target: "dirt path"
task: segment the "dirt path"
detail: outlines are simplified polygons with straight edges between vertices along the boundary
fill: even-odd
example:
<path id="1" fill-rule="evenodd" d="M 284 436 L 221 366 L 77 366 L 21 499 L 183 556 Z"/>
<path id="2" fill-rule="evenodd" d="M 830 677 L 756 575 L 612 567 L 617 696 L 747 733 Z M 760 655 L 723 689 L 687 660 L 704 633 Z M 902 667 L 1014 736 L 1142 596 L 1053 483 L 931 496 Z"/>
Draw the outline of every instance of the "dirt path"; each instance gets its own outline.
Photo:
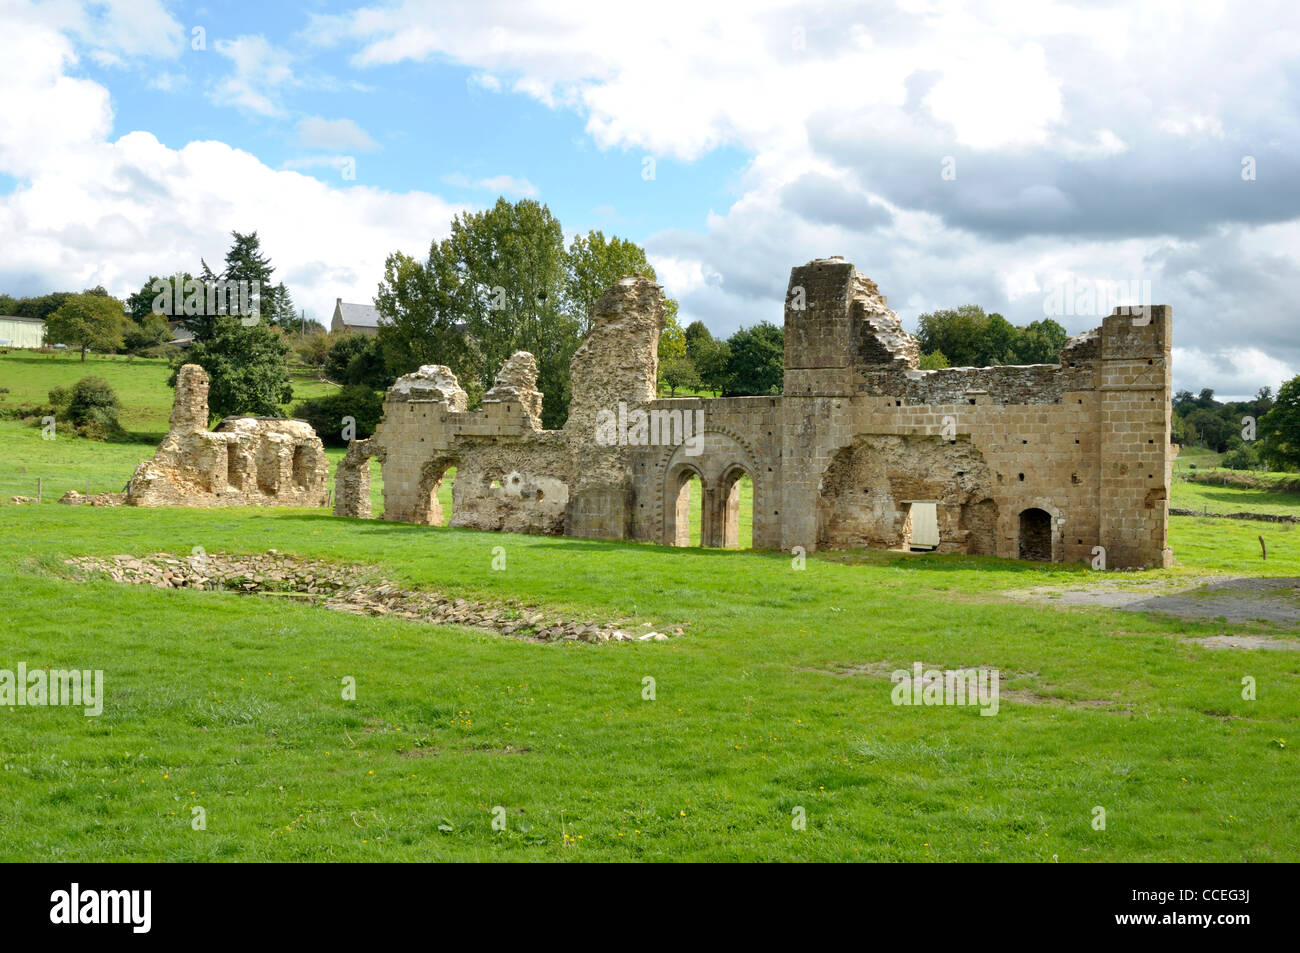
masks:
<path id="1" fill-rule="evenodd" d="M 1102 582 L 1085 587 L 1042 587 L 1004 592 L 1009 598 L 1059 607 L 1105 607 L 1136 612 L 1160 612 L 1188 619 L 1222 619 L 1232 623 L 1262 622 L 1287 626 L 1300 625 L 1300 579 L 1219 576 L 1186 577 L 1125 586 Z"/>

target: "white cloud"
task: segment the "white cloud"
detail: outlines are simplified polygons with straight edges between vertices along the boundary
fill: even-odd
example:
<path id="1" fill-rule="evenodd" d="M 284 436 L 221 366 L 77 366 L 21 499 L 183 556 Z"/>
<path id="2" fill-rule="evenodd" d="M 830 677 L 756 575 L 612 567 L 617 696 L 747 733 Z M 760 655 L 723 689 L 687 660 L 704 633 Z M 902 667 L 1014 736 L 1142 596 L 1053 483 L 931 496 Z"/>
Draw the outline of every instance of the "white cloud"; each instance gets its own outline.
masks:
<path id="1" fill-rule="evenodd" d="M 215 265 L 225 254 L 231 230 L 257 230 L 281 280 L 289 284 L 299 305 L 326 317 L 336 296 L 364 302 L 373 298 L 386 255 L 399 249 L 419 255 L 464 207 L 424 192 L 395 193 L 359 184 L 333 186 L 297 172 L 271 169 L 253 155 L 220 142 L 192 142 L 180 149 L 168 148 L 149 132 L 135 131 L 110 141 L 112 114 L 108 92 L 96 83 L 63 74 L 75 59 L 66 37 L 23 19 L 23 39 L 0 62 L 0 84 L 6 91 L 6 107 L 0 111 L 0 172 L 18 178 L 18 188 L 0 198 L 0 234 L 22 237 L 7 244 L 0 266 L 0 288 L 18 294 L 102 284 L 118 296 L 136 291 L 149 275 L 197 269 L 200 257 Z M 20 25 L 0 7 L 0 32 L 17 37 Z"/>
<path id="2" fill-rule="evenodd" d="M 261 35 L 244 35 L 233 40 L 217 39 L 214 45 L 214 51 L 232 61 L 233 71 L 217 82 L 211 92 L 211 98 L 215 104 L 230 106 L 267 116 L 279 116 L 284 112 L 275 99 L 284 88 L 294 85 L 295 80 L 288 53 L 275 47 Z"/>
<path id="3" fill-rule="evenodd" d="M 540 191 L 526 178 L 505 174 L 477 179 L 472 178 L 462 173 L 452 173 L 443 176 L 443 182 L 454 186 L 492 192 L 502 195 L 529 198 L 536 197 Z"/>
<path id="4" fill-rule="evenodd" d="M 1198 389 L 1205 386 L 1212 387 L 1220 399 L 1252 397 L 1262 386 L 1269 386 L 1276 392 L 1281 383 L 1295 376 L 1300 367 L 1284 362 L 1256 348 L 1229 347 L 1215 350 L 1175 347 L 1172 356 L 1176 385 L 1183 389 Z"/>
<path id="5" fill-rule="evenodd" d="M 378 143 L 352 119 L 344 118 L 329 120 L 319 117 L 307 117 L 297 122 L 296 131 L 299 144 L 305 147 L 330 151 L 350 151 L 369 152 L 378 148 Z"/>

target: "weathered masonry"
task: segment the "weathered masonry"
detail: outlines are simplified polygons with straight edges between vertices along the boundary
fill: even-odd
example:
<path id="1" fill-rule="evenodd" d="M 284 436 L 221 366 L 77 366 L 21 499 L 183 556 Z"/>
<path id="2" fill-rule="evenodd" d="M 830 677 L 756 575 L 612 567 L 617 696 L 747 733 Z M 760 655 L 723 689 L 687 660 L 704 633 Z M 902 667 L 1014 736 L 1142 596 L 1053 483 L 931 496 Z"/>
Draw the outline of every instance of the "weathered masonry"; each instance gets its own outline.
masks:
<path id="1" fill-rule="evenodd" d="M 1054 365 L 917 370 L 919 348 L 872 282 L 843 260 L 831 257 L 793 269 L 786 301 L 784 393 L 779 397 L 655 400 L 663 291 L 645 277 L 626 277 L 611 287 L 595 308 L 593 329 L 573 359 L 571 415 L 561 431 L 542 430 L 533 356 L 520 351 L 506 363 L 479 411 L 467 411 L 465 394 L 447 367 L 428 366 L 399 380 L 387 393 L 384 421 L 371 439 L 353 442 L 337 476 L 335 514 L 369 517 L 368 458 L 382 461 L 386 519 L 437 524 L 443 519 L 435 494 L 448 468 L 456 467 L 451 526 L 686 545 L 690 478 L 701 478 L 704 546 L 737 545 L 740 478 L 753 481 L 753 540 L 759 548 L 916 548 L 1054 561 L 1090 561 L 1103 546 L 1107 565 L 1116 568 L 1168 566 L 1167 511 L 1170 474 L 1170 308 L 1158 306 L 1107 316 L 1100 327 L 1071 339 Z"/>
<path id="2" fill-rule="evenodd" d="M 321 441 L 305 421 L 258 417 L 231 417 L 223 419 L 214 431 L 207 430 L 209 377 L 200 365 L 186 364 L 179 369 L 169 431 L 151 460 L 139 464 L 127 487 L 124 501 L 131 506 L 200 506 L 263 505 L 325 507 L 328 497 L 328 463 Z"/>

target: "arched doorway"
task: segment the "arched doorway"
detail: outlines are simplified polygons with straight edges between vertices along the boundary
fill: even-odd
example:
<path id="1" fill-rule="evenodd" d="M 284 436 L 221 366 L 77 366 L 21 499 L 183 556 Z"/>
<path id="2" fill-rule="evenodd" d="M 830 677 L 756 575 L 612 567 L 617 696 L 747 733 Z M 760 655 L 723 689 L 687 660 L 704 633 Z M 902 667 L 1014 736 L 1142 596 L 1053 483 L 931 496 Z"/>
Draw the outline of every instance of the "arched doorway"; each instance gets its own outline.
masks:
<path id="1" fill-rule="evenodd" d="M 752 548 L 753 532 L 753 480 L 744 467 L 736 465 L 724 472 L 719 485 L 719 491 L 721 527 L 720 541 L 722 548 Z"/>
<path id="2" fill-rule="evenodd" d="M 451 516 L 456 468 L 453 461 L 443 459 L 429 462 L 423 467 L 412 522 L 428 525 L 441 526 L 447 525 Z"/>
<path id="3" fill-rule="evenodd" d="M 701 542 L 703 491 L 702 477 L 698 470 L 691 466 L 683 466 L 674 471 L 670 478 L 670 489 L 666 515 L 669 522 L 667 536 L 672 546 L 680 547 L 699 546 Z"/>
<path id="4" fill-rule="evenodd" d="M 1018 556 L 1022 560 L 1052 561 L 1052 516 L 1041 508 L 1030 508 L 1021 512 L 1019 517 Z"/>

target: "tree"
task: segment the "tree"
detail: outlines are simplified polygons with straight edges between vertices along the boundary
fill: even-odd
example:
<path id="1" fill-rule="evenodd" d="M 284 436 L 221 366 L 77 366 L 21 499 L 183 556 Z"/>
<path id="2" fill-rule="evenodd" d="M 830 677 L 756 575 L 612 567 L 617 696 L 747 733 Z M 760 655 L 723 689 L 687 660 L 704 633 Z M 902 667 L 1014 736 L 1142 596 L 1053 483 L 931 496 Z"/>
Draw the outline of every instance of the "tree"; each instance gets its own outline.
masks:
<path id="1" fill-rule="evenodd" d="M 394 376 L 388 373 L 384 361 L 382 345 L 377 338 L 355 333 L 342 335 L 334 341 L 324 361 L 323 372 L 328 379 L 343 385 L 362 385 L 379 390 L 385 389 L 393 382 Z"/>
<path id="2" fill-rule="evenodd" d="M 282 281 L 274 289 L 272 304 L 273 311 L 270 315 L 270 321 L 286 331 L 298 333 L 302 330 L 305 320 L 298 312 L 291 295 Z"/>
<path id="3" fill-rule="evenodd" d="M 293 349 L 302 362 L 310 366 L 319 368 L 323 366 L 332 348 L 331 338 L 322 330 L 311 331 L 307 336 L 295 342 Z"/>
<path id="4" fill-rule="evenodd" d="M 633 242 L 614 236 L 607 240 L 600 230 L 592 230 L 585 236 L 575 236 L 565 254 L 564 300 L 566 313 L 578 321 L 580 334 L 585 335 L 590 329 L 593 306 L 613 282 L 626 275 L 640 274 L 657 281 L 654 270 L 648 262 L 643 248 Z"/>
<path id="5" fill-rule="evenodd" d="M 320 438 L 327 444 L 343 446 L 347 443 L 343 438 L 343 417 L 352 417 L 355 422 L 355 437 L 363 439 L 372 435 L 383 416 L 383 396 L 363 385 L 347 385 L 334 394 L 301 402 L 293 408 L 294 416 L 311 424 Z"/>
<path id="6" fill-rule="evenodd" d="M 79 435 L 88 439 L 103 440 L 121 437 L 123 432 L 118 420 L 120 404 L 114 389 L 103 378 L 96 376 L 87 376 L 78 381 L 71 390 L 67 407 L 67 415 Z"/>
<path id="7" fill-rule="evenodd" d="M 689 358 L 682 356 L 670 360 L 666 363 L 660 365 L 660 375 L 663 381 L 670 388 L 670 396 L 674 396 L 677 388 L 697 389 L 700 385 L 700 378 L 697 370 Z"/>
<path id="8" fill-rule="evenodd" d="M 209 411 L 219 417 L 235 415 L 283 416 L 281 406 L 293 397 L 285 363 L 288 348 L 281 333 L 262 323 L 245 327 L 236 316 L 214 317 L 206 339 L 196 338 L 187 355 L 187 362 L 202 365 L 209 375 Z M 169 383 L 174 387 L 177 374 L 175 370 Z"/>
<path id="9" fill-rule="evenodd" d="M 459 280 L 452 294 L 453 308 L 462 316 L 472 351 L 469 364 L 477 370 L 480 391 L 488 390 L 498 370 L 517 349 L 532 352 L 538 363 L 538 387 L 543 393 L 543 423 L 548 429 L 560 426 L 567 417 L 569 394 L 569 362 L 581 339 L 580 318 L 565 310 L 563 301 L 567 261 L 561 225 L 544 205 L 527 199 L 513 204 L 501 198 L 490 211 L 464 214 L 453 220 L 446 253 Z"/>
<path id="10" fill-rule="evenodd" d="M 1043 319 L 1033 322 L 1019 330 L 1019 339 L 1016 345 L 1016 362 L 1020 364 L 1055 364 L 1059 362 L 1061 350 L 1066 346 L 1069 336 L 1064 328 L 1057 322 L 1051 319 Z"/>
<path id="11" fill-rule="evenodd" d="M 769 395 L 780 394 L 783 385 L 784 359 L 783 328 L 765 321 L 748 328 L 740 328 L 727 341 L 730 352 L 724 396 Z"/>
<path id="12" fill-rule="evenodd" d="M 166 320 L 182 320 L 186 317 L 185 306 L 188 287 L 192 302 L 205 301 L 205 295 L 201 294 L 199 287 L 192 275 L 186 271 L 166 277 L 150 276 L 140 290 L 127 297 L 125 304 L 126 310 L 136 324 L 142 325 L 152 316 L 162 317 Z"/>
<path id="13" fill-rule="evenodd" d="M 53 292 L 42 296 L 18 299 L 12 312 L 13 316 L 47 320 L 74 294 L 70 292 Z"/>
<path id="14" fill-rule="evenodd" d="M 946 368 L 950 366 L 946 357 L 941 351 L 934 351 L 922 354 L 919 363 L 920 370 L 930 370 Z"/>
<path id="15" fill-rule="evenodd" d="M 122 302 L 112 297 L 86 293 L 68 297 L 61 307 L 48 318 L 46 324 L 46 342 L 65 344 L 78 347 L 81 352 L 81 361 L 85 361 L 87 351 L 92 348 L 103 351 L 114 350 L 123 346 L 122 332 L 125 314 Z"/>
<path id="16" fill-rule="evenodd" d="M 385 261 L 384 275 L 374 301 L 382 317 L 378 333 L 387 366 L 396 375 L 408 373 L 425 364 L 441 364 L 451 367 L 469 391 L 479 376 L 476 368 L 472 370 L 474 380 L 470 380 L 469 354 L 459 316 L 452 300 L 459 281 L 443 244 L 434 241 L 424 263 L 400 252 L 391 253 Z"/>
<path id="17" fill-rule="evenodd" d="M 1199 408 L 1184 416 L 1185 426 L 1195 430 L 1202 445 L 1217 452 L 1221 452 L 1227 449 L 1229 441 L 1233 435 L 1237 433 L 1239 426 L 1226 419 L 1214 409 L 1206 408 Z"/>
<path id="18" fill-rule="evenodd" d="M 1059 353 L 1068 341 L 1068 334 L 1060 324 L 1050 319 L 1035 321 L 1024 327 L 1016 327 L 998 313 L 986 314 L 979 305 L 964 305 L 955 309 L 940 310 L 918 316 L 918 336 L 923 355 L 943 355 L 949 366 L 987 366 L 1009 364 L 1056 364 L 1059 360 Z"/>
<path id="19" fill-rule="evenodd" d="M 694 353 L 691 359 L 699 374 L 702 387 L 711 391 L 716 395 L 725 390 L 731 355 L 730 347 L 726 342 L 715 339 L 710 335 L 707 340 L 698 340 L 694 348 Z M 688 337 L 688 353 L 690 352 Z"/>
<path id="20" fill-rule="evenodd" d="M 163 316 L 149 314 L 141 324 L 130 323 L 124 334 L 124 347 L 131 352 L 136 352 L 170 342 L 173 337 L 172 327 Z"/>
<path id="21" fill-rule="evenodd" d="M 664 326 L 661 331 L 658 348 L 658 357 L 661 365 L 676 360 L 688 359 L 685 335 L 675 317 L 665 315 Z"/>
<path id="22" fill-rule="evenodd" d="M 1273 406 L 1258 423 L 1258 452 L 1273 470 L 1290 470 L 1300 466 L 1300 375 L 1282 384 L 1276 396 Z"/>
<path id="23" fill-rule="evenodd" d="M 952 366 L 977 366 L 981 346 L 980 339 L 988 322 L 988 317 L 980 306 L 974 305 L 965 305 L 955 309 L 942 310 L 918 316 L 918 336 L 922 353 L 941 352 Z"/>
<path id="24" fill-rule="evenodd" d="M 399 252 L 389 256 L 375 302 L 383 319 L 379 335 L 389 373 L 404 374 L 423 364 L 437 363 L 451 366 L 474 405 L 491 385 L 502 364 L 517 350 L 530 351 L 538 361 L 538 388 L 544 393 L 543 424 L 548 428 L 559 428 L 567 417 L 570 388 L 569 363 L 591 321 L 591 306 L 615 280 L 631 272 L 656 277 L 639 246 L 616 237 L 607 239 L 599 231 L 575 238 L 566 250 L 562 228 L 546 206 L 528 199 L 513 204 L 502 198 L 489 210 L 456 216 L 448 239 L 433 243 L 423 263 Z M 669 319 L 675 314 L 676 301 L 665 303 Z"/>

